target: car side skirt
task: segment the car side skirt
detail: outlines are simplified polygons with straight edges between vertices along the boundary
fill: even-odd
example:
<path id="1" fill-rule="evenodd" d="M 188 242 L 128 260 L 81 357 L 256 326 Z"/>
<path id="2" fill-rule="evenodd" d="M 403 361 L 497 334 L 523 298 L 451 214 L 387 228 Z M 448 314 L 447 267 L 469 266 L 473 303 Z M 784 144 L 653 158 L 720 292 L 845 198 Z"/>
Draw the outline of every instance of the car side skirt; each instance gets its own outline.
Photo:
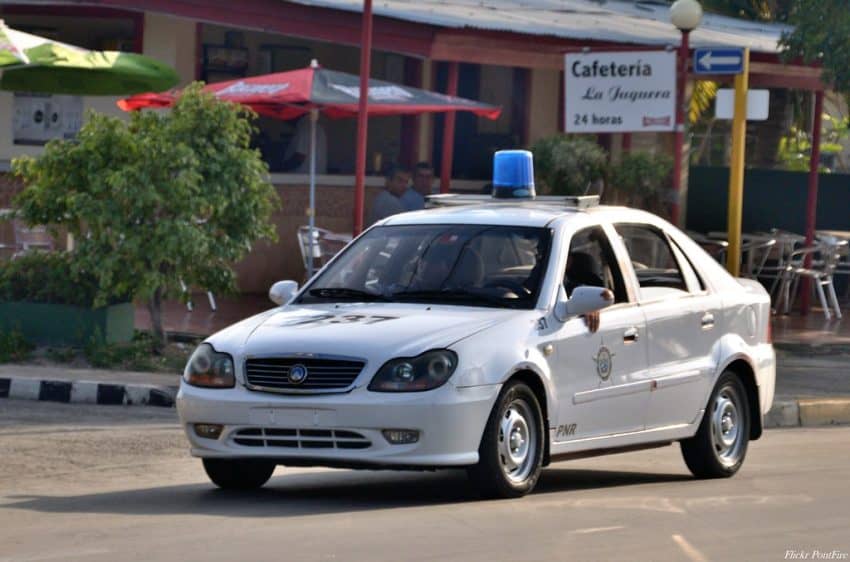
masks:
<path id="1" fill-rule="evenodd" d="M 579 439 L 563 442 L 554 442 L 554 430 L 550 430 L 551 447 L 550 454 L 553 460 L 564 455 L 587 451 L 600 451 L 603 455 L 605 450 L 619 449 L 627 447 L 639 447 L 649 445 L 655 446 L 659 443 L 666 443 L 691 437 L 695 434 L 698 429 L 702 416 L 698 416 L 696 422 L 689 424 L 680 424 L 645 430 Z M 614 450 L 610 452 L 623 452 Z"/>

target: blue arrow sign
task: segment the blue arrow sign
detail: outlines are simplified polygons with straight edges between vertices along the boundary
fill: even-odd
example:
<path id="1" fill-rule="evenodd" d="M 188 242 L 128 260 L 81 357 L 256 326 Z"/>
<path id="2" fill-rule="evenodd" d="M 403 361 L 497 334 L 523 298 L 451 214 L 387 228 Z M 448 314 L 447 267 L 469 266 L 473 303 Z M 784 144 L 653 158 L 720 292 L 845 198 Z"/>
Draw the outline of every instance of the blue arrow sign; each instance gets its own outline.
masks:
<path id="1" fill-rule="evenodd" d="M 742 48 L 721 48 L 711 47 L 709 48 L 697 48 L 694 52 L 694 72 L 697 74 L 740 74 L 743 70 L 743 62 L 744 52 Z"/>

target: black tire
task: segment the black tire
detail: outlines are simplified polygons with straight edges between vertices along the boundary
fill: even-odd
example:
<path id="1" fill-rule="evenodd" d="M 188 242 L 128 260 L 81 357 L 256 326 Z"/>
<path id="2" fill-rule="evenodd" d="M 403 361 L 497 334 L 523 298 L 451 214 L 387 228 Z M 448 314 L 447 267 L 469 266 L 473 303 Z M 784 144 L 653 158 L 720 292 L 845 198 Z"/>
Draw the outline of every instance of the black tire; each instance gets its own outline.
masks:
<path id="1" fill-rule="evenodd" d="M 751 420 L 746 390 L 735 372 L 727 371 L 720 376 L 711 395 L 698 431 L 694 437 L 681 441 L 681 450 L 686 464 L 696 478 L 725 478 L 733 476 L 743 464 L 749 443 Z M 728 415 L 730 418 L 728 426 L 726 419 Z"/>
<path id="2" fill-rule="evenodd" d="M 268 481 L 275 469 L 276 463 L 260 459 L 226 459 L 204 458 L 202 460 L 205 471 L 212 482 L 222 489 L 233 489 L 244 490 L 260 488 Z"/>
<path id="3" fill-rule="evenodd" d="M 467 470 L 470 479 L 484 497 L 497 498 L 513 498 L 520 497 L 532 491 L 536 484 L 540 475 L 545 443 L 544 433 L 545 426 L 539 402 L 531 389 L 525 384 L 519 381 L 510 381 L 503 388 L 487 421 L 479 448 L 479 462 Z M 524 459 L 520 467 L 515 466 L 513 472 L 508 466 L 518 456 L 510 457 L 508 464 L 505 461 L 504 447 L 508 447 Z M 508 426 L 510 435 L 504 436 L 503 428 Z M 527 444 L 526 455 L 522 456 L 523 446 Z M 523 440 L 523 423 L 527 439 Z M 513 435 L 517 436 L 517 441 L 510 441 Z M 523 418 L 521 423 L 516 416 Z M 517 447 L 513 448 L 515 442 Z"/>

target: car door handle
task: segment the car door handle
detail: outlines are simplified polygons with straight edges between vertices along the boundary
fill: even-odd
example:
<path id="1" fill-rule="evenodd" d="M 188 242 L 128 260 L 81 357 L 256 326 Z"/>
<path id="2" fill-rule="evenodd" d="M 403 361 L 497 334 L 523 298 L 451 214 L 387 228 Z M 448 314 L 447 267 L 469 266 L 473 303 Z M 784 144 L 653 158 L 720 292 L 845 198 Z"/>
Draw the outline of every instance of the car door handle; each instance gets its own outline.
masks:
<path id="1" fill-rule="evenodd" d="M 715 318 L 712 313 L 708 312 L 703 315 L 701 319 L 701 327 L 706 330 L 713 328 L 715 324 Z"/>
<path id="2" fill-rule="evenodd" d="M 632 343 L 636 342 L 639 338 L 639 333 L 637 327 L 632 327 L 625 330 L 623 336 L 623 341 L 626 343 Z"/>

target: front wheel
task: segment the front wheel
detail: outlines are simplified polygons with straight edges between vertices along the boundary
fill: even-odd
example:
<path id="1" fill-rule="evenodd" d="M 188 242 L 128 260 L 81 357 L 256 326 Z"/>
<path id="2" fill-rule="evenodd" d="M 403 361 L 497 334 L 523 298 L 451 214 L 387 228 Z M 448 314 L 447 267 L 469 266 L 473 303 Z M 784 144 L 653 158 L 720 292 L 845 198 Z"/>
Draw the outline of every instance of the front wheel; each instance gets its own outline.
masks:
<path id="1" fill-rule="evenodd" d="M 259 459 L 224 459 L 204 458 L 202 460 L 205 471 L 212 482 L 222 489 L 240 489 L 244 490 L 260 488 L 268 481 L 275 469 L 276 463 Z"/>
<path id="2" fill-rule="evenodd" d="M 540 475 L 544 444 L 544 422 L 539 403 L 533 391 L 525 384 L 519 381 L 511 381 L 504 387 L 488 419 L 479 449 L 479 463 L 468 469 L 470 478 L 486 497 L 510 498 L 523 496 L 533 489 Z"/>
<path id="3" fill-rule="evenodd" d="M 681 448 L 684 459 L 692 474 L 699 478 L 720 478 L 733 476 L 742 466 L 748 447 L 750 428 L 750 415 L 746 392 L 739 378 L 735 373 L 727 371 L 722 374 L 713 391 L 701 424 L 695 436 L 681 442 Z"/>

